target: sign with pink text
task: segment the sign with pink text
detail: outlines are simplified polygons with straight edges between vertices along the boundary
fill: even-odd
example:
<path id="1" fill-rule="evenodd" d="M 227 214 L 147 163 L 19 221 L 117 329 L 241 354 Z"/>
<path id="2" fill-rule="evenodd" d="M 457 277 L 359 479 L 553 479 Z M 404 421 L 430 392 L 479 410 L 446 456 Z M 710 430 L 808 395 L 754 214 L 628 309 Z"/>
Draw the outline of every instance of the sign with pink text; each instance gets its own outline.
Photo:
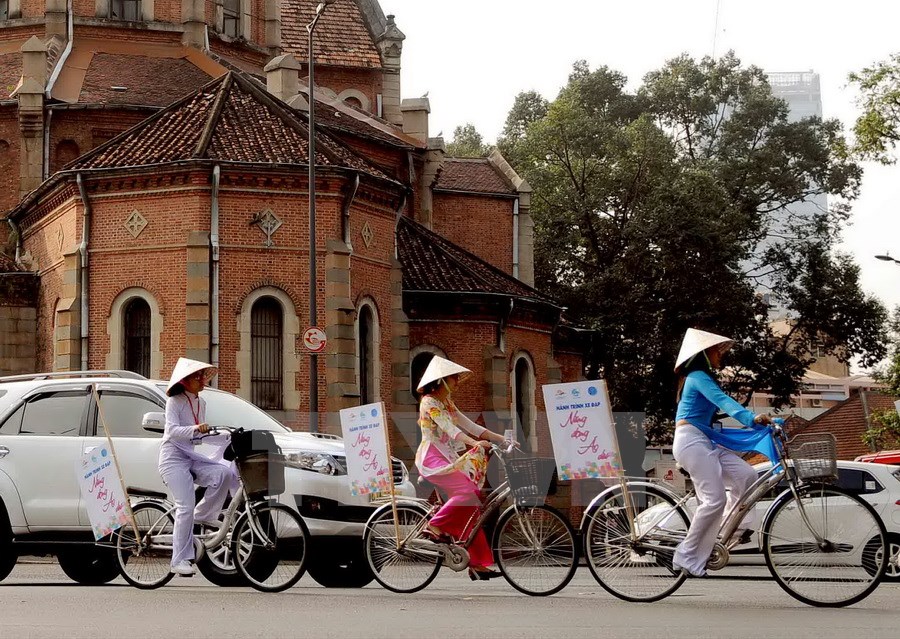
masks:
<path id="1" fill-rule="evenodd" d="M 109 449 L 105 444 L 86 450 L 77 464 L 78 481 L 83 501 L 96 539 L 101 539 L 124 525 L 128 524 L 128 510 L 126 506 L 126 499 L 116 467 Z"/>
<path id="2" fill-rule="evenodd" d="M 346 453 L 347 470 L 350 482 L 351 494 L 355 496 L 366 495 L 374 496 L 387 493 L 391 490 L 392 472 L 383 402 L 379 402 L 362 406 L 340 410 L 340 417 Z"/>
<path id="3" fill-rule="evenodd" d="M 601 380 L 548 385 L 542 387 L 554 453 L 560 480 L 582 479 L 619 476 L 622 468 L 618 448 L 614 423 L 605 382 Z"/>

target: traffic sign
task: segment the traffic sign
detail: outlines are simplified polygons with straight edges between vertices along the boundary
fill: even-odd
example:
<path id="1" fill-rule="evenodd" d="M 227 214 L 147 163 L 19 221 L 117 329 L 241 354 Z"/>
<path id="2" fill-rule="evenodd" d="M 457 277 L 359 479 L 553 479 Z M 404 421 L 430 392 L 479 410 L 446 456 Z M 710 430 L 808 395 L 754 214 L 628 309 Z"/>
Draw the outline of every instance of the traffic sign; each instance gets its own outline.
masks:
<path id="1" fill-rule="evenodd" d="M 327 340 L 325 332 L 316 327 L 310 327 L 303 333 L 303 341 L 304 345 L 310 352 L 315 353 L 321 352 L 326 348 Z"/>

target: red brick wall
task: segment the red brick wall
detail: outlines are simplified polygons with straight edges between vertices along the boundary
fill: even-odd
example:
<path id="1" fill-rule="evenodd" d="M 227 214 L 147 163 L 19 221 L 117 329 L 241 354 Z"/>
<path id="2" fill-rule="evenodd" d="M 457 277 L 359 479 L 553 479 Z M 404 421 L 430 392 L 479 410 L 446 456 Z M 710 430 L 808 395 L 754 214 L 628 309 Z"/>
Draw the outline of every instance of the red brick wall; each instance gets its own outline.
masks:
<path id="1" fill-rule="evenodd" d="M 316 82 L 317 86 L 329 88 L 337 94 L 349 89 L 355 89 L 366 95 L 370 102 L 369 108 L 372 113 L 377 113 L 377 94 L 382 93 L 383 81 L 383 73 L 381 69 L 366 69 L 323 66 L 316 65 Z M 305 63 L 301 72 L 301 77 L 309 74 Z"/>
<path id="2" fill-rule="evenodd" d="M 13 106 L 8 107 L 0 107 L 0 148 L 0 218 L 5 217 L 5 212 L 14 206 L 19 200 L 20 158 L 21 139 L 17 116 L 17 109 Z M 0 238 L 6 239 L 5 229 L 0 234 Z"/>
<path id="3" fill-rule="evenodd" d="M 73 5 L 74 15 L 80 17 L 87 17 L 92 18 L 96 17 L 96 5 L 94 0 L 73 0 Z"/>
<path id="4" fill-rule="evenodd" d="M 43 16 L 45 12 L 46 4 L 44 0 L 21 0 L 20 6 L 21 8 L 21 17 L 25 18 L 32 17 L 39 17 Z"/>
<path id="5" fill-rule="evenodd" d="M 67 153 L 59 153 L 70 145 L 66 144 L 61 150 L 60 144 L 64 142 L 76 144 L 81 155 L 149 117 L 155 111 L 147 109 L 142 111 L 119 109 L 105 109 L 103 110 L 79 110 L 75 111 L 61 110 L 54 111 L 51 121 L 50 150 L 51 173 L 61 169 L 67 159 Z"/>
<path id="6" fill-rule="evenodd" d="M 181 0 L 156 0 L 154 4 L 154 21 L 167 22 L 178 24 L 182 23 L 182 4 Z"/>
<path id="7" fill-rule="evenodd" d="M 94 38 L 108 40 L 120 40 L 134 42 L 151 42 L 175 44 L 181 44 L 181 33 L 164 31 L 135 29 L 121 28 L 106 26 L 95 26 L 77 25 L 76 30 L 77 37 L 84 38 Z M 157 3 L 155 11 L 159 11 Z"/>
<path id="8" fill-rule="evenodd" d="M 512 273 L 513 200 L 482 196 L 435 193 L 433 201 L 433 230 L 462 247 L 507 273 Z"/>

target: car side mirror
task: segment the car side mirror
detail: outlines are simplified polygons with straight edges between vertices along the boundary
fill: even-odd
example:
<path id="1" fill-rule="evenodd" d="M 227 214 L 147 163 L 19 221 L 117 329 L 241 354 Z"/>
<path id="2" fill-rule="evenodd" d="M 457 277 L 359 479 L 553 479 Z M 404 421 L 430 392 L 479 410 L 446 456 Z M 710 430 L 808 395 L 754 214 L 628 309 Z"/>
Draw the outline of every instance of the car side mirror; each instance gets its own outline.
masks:
<path id="1" fill-rule="evenodd" d="M 149 412 L 144 414 L 142 421 L 142 426 L 145 431 L 156 433 L 164 433 L 165 423 L 165 414 L 161 412 Z"/>

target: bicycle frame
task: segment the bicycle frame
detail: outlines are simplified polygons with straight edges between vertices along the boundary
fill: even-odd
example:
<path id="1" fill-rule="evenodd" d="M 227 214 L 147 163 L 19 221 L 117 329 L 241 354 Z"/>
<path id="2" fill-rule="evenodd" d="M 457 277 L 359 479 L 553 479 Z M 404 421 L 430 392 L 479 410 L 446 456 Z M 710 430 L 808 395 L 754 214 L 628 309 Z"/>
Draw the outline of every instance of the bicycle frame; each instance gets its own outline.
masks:
<path id="1" fill-rule="evenodd" d="M 799 485 L 801 481 L 791 465 L 787 463 L 790 459 L 783 444 L 784 435 L 780 431 L 773 431 L 771 436 L 775 440 L 780 457 L 778 462 L 756 480 L 739 500 L 734 504 L 724 518 L 718 532 L 718 539 L 725 544 L 740 526 L 747 512 L 784 478 L 788 479 L 788 488 L 783 493 L 789 491 L 796 497 L 801 519 L 806 527 L 821 545 L 825 540 L 810 523 L 802 502 L 799 498 Z M 646 528 L 643 524 L 639 533 L 634 523 L 634 517 L 629 514 L 629 524 L 631 528 L 632 542 L 637 543 L 641 541 L 650 533 L 658 530 L 661 523 L 667 521 L 678 508 L 683 506 L 696 493 L 692 490 L 680 497 L 668 488 L 657 484 L 648 484 L 668 493 L 676 504 L 664 511 L 661 516 Z M 589 514 L 594 503 L 598 503 L 604 495 L 620 487 L 627 497 L 627 482 L 623 481 L 621 485 L 611 487 L 599 495 L 586 510 Z M 669 541 L 680 541 L 684 535 L 675 535 L 668 531 L 663 531 L 663 537 Z M 626 498 L 626 508 L 630 509 L 630 498 Z M 768 518 L 769 513 L 776 502 L 767 511 L 764 521 Z"/>

